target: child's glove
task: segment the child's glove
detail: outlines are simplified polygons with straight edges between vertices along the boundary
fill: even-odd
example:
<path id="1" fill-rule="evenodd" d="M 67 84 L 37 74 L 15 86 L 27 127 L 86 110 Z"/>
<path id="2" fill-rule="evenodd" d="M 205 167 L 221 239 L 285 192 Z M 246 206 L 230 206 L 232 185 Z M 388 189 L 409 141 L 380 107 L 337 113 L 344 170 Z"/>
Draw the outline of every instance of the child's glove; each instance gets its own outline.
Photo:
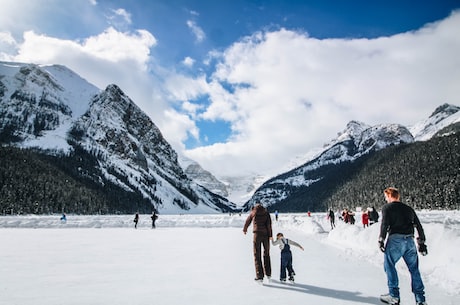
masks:
<path id="1" fill-rule="evenodd" d="M 379 249 L 383 252 L 385 252 L 385 247 L 383 239 L 380 238 L 378 241 L 379 245 Z"/>
<path id="2" fill-rule="evenodd" d="M 428 254 L 427 247 L 424 240 L 422 240 L 419 238 L 417 238 L 418 247 L 418 251 L 422 256 L 426 256 Z"/>

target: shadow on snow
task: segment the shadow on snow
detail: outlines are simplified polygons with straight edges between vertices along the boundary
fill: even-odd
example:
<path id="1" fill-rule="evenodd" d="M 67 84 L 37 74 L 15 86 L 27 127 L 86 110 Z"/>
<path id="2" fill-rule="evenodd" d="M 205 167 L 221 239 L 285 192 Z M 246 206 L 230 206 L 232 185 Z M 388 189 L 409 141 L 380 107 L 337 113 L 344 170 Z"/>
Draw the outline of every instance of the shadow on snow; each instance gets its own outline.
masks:
<path id="1" fill-rule="evenodd" d="M 325 288 L 315 286 L 296 283 L 292 284 L 288 283 L 283 283 L 277 280 L 273 280 L 268 284 L 264 283 L 263 286 L 273 288 L 288 290 L 310 294 L 318 295 L 320 296 L 339 299 L 344 300 L 358 302 L 368 304 L 380 304 L 379 298 L 374 297 L 364 296 L 359 292 L 352 292 L 348 291 Z M 280 285 L 273 285 L 278 284 Z"/>

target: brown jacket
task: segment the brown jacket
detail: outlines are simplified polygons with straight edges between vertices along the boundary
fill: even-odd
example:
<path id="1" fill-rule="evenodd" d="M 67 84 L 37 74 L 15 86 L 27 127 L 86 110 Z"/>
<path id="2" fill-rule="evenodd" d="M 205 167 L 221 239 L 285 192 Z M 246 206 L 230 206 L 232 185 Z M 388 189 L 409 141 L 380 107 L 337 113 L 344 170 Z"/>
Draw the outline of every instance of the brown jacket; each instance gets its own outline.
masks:
<path id="1" fill-rule="evenodd" d="M 262 205 L 256 204 L 246 220 L 243 230 L 244 233 L 246 233 L 249 226 L 253 221 L 253 233 L 259 233 L 268 235 L 269 238 L 272 237 L 272 227 L 270 214 L 268 212 Z"/>

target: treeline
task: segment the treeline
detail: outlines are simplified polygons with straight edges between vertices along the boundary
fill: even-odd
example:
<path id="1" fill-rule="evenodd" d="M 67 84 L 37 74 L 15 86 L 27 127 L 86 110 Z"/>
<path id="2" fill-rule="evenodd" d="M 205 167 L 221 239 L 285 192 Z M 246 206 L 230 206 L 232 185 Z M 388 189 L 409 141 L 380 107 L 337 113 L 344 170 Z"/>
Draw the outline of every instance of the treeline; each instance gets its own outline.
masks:
<path id="1" fill-rule="evenodd" d="M 365 156 L 353 162 L 346 162 L 341 164 L 324 166 L 306 174 L 307 179 L 322 179 L 308 187 L 291 187 L 292 195 L 277 204 L 270 207 L 271 210 L 276 210 L 287 212 L 324 211 L 329 208 L 337 209 L 374 206 L 379 209 L 384 203 L 383 190 L 390 185 L 399 188 L 402 194 L 402 201 L 418 209 L 460 209 L 460 133 L 447 136 L 434 138 L 428 141 L 392 146 Z M 286 188 L 286 184 L 279 187 Z"/>
<path id="2" fill-rule="evenodd" d="M 143 197 L 139 191 L 130 192 L 105 179 L 98 167 L 97 159 L 85 151 L 77 149 L 69 155 L 48 155 L 38 150 L 28 149 L 21 149 L 13 147 L 0 147 L 0 214 L 43 214 L 60 213 L 91 214 L 121 214 L 138 212 L 145 213 L 151 213 L 154 208 L 151 202 Z"/>

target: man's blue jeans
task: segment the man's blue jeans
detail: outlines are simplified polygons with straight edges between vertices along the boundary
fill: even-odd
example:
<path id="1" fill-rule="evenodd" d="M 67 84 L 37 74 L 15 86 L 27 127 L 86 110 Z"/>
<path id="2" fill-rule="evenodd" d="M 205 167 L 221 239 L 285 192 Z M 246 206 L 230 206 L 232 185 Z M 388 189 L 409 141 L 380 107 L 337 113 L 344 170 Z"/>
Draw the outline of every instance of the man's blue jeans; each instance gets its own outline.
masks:
<path id="1" fill-rule="evenodd" d="M 412 292 L 414 293 L 416 302 L 425 302 L 424 287 L 418 267 L 419 264 L 417 251 L 413 236 L 411 235 L 393 234 L 388 237 L 385 249 L 384 262 L 384 268 L 387 275 L 389 294 L 393 297 L 400 298 L 399 287 L 399 281 L 397 271 L 395 266 L 401 257 L 403 258 L 409 270 L 411 277 L 411 282 Z"/>

